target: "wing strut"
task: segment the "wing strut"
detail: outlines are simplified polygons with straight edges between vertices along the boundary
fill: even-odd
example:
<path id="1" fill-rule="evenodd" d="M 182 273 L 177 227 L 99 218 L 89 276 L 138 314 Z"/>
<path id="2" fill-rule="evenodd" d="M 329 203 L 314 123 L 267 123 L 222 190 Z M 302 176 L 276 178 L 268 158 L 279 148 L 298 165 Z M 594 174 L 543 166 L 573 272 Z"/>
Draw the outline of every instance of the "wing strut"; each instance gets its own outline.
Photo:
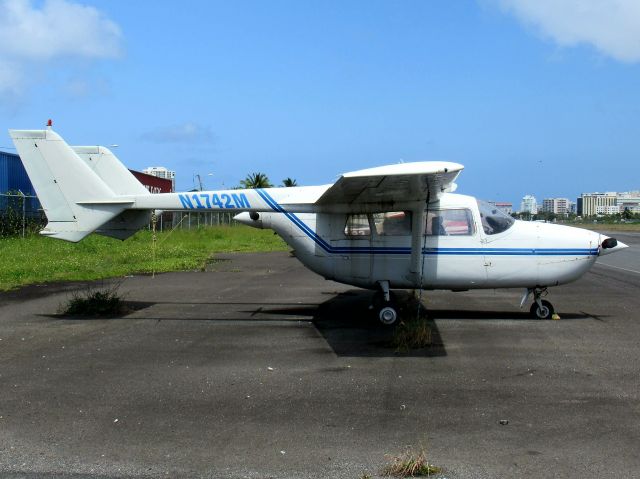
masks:
<path id="1" fill-rule="evenodd" d="M 412 212 L 412 241 L 411 246 L 410 273 L 412 274 L 414 282 L 421 288 L 422 287 L 423 267 L 423 242 L 427 239 L 425 238 L 426 228 L 424 216 L 425 207 L 425 203 L 421 202 L 418 202 Z M 427 192 L 426 205 L 428 205 L 430 200 L 430 192 Z"/>

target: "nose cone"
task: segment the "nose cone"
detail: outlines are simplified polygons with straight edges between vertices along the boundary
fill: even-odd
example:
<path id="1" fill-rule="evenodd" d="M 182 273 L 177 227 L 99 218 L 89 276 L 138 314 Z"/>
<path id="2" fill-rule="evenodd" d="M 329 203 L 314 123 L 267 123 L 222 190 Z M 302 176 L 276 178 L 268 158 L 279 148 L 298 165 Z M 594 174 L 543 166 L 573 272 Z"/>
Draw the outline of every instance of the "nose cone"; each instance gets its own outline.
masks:
<path id="1" fill-rule="evenodd" d="M 615 239 L 616 238 L 609 237 L 602 235 L 601 240 L 599 254 L 600 256 L 623 250 L 629 246 Z"/>

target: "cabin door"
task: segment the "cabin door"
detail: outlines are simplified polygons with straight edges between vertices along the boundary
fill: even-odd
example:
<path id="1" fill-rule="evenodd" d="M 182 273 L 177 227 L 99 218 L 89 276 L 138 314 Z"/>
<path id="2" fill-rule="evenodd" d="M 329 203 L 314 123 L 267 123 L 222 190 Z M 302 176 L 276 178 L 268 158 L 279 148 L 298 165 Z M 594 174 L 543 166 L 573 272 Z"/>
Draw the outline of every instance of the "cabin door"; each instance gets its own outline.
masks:
<path id="1" fill-rule="evenodd" d="M 331 228 L 332 232 L 330 244 L 334 263 L 335 280 L 359 284 L 364 284 L 369 282 L 371 278 L 372 259 L 371 248 L 371 232 L 370 215 L 362 214 L 333 214 L 331 218 Z"/>
<path id="2" fill-rule="evenodd" d="M 424 256 L 423 285 L 427 287 L 450 289 L 467 289 L 479 287 L 487 282 L 487 275 L 484 257 L 484 251 L 480 236 L 473 219 L 472 211 L 467 208 L 428 209 L 426 216 L 426 233 L 423 252 Z"/>

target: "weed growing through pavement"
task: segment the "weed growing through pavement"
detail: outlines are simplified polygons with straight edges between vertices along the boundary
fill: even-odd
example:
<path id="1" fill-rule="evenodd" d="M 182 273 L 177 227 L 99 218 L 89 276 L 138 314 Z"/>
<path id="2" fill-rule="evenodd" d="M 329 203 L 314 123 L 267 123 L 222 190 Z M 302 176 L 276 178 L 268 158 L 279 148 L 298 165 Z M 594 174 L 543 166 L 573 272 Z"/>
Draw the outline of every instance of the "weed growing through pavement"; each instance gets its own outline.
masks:
<path id="1" fill-rule="evenodd" d="M 113 317 L 123 315 L 128 311 L 119 293 L 120 281 L 109 286 L 97 287 L 90 285 L 84 290 L 74 292 L 71 298 L 65 305 L 61 305 L 60 309 L 60 313 L 64 315 L 79 316 L 102 317 Z"/>
<path id="2" fill-rule="evenodd" d="M 441 473 L 443 469 L 428 463 L 424 449 L 422 449 L 416 453 L 408 448 L 403 454 L 390 458 L 390 462 L 385 466 L 382 472 L 385 476 L 406 477 L 414 477 L 425 476 L 427 477 Z"/>
<path id="3" fill-rule="evenodd" d="M 417 316 L 418 308 L 417 300 L 413 299 L 408 301 L 402 315 L 407 319 L 402 320 L 395 329 L 389 345 L 395 348 L 397 352 L 407 352 L 410 350 L 430 347 L 432 344 L 432 332 L 426 309 L 422 307 L 419 308 L 419 316 Z"/>

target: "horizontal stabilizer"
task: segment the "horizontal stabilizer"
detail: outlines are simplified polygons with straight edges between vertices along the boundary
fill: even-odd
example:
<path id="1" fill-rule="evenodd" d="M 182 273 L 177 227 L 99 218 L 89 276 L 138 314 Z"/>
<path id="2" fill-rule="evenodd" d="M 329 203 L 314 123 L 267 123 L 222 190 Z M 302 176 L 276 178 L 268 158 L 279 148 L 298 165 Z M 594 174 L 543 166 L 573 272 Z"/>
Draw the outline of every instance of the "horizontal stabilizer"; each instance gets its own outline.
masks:
<path id="1" fill-rule="evenodd" d="M 151 219 L 151 211 L 147 210 L 125 210 L 113 219 L 102 225 L 96 231 L 98 234 L 122 240 L 126 239 L 134 234 L 142 228 L 148 225 Z"/>

